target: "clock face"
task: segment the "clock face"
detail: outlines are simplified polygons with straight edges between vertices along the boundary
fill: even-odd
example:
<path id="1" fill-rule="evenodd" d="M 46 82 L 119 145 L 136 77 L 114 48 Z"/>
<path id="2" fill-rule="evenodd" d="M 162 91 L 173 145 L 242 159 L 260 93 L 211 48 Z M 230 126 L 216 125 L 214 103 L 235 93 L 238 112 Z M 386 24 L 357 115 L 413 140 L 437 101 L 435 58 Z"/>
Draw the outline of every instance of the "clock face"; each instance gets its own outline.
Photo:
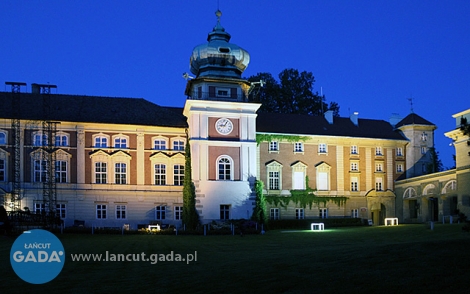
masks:
<path id="1" fill-rule="evenodd" d="M 229 119 L 225 118 L 220 118 L 222 119 L 217 120 L 215 126 L 218 133 L 223 135 L 227 135 L 231 133 L 233 129 L 233 124 Z"/>

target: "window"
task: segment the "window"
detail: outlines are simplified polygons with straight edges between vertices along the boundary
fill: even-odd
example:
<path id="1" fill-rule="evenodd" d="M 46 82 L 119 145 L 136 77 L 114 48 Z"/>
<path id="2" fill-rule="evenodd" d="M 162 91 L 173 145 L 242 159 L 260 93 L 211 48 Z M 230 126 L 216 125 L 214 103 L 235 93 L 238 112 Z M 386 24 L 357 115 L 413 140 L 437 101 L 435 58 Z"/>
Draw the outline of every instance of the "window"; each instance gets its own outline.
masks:
<path id="1" fill-rule="evenodd" d="M 183 185 L 184 177 L 184 165 L 174 165 L 174 185 L 180 186 Z"/>
<path id="2" fill-rule="evenodd" d="M 47 169 L 48 165 L 47 161 L 43 160 L 35 160 L 34 163 L 34 182 L 46 182 L 48 177 L 47 176 Z"/>
<path id="3" fill-rule="evenodd" d="M 268 189 L 271 190 L 279 190 L 280 188 L 280 176 L 278 171 L 270 171 L 268 177 L 269 181 L 269 185 Z"/>
<path id="4" fill-rule="evenodd" d="M 114 138 L 114 148 L 118 148 L 125 149 L 127 148 L 127 138 L 123 137 L 118 137 Z"/>
<path id="5" fill-rule="evenodd" d="M 107 217 L 107 205 L 105 204 L 97 204 L 96 207 L 96 218 L 99 219 L 106 219 Z"/>
<path id="6" fill-rule="evenodd" d="M 95 165 L 95 183 L 100 184 L 106 184 L 107 182 L 107 163 L 103 162 L 96 162 Z"/>
<path id="7" fill-rule="evenodd" d="M 302 142 L 295 142 L 294 145 L 294 152 L 302 152 L 304 151 L 303 144 Z"/>
<path id="8" fill-rule="evenodd" d="M 275 161 L 272 161 L 266 165 L 267 187 L 268 190 L 281 190 L 282 188 L 282 179 L 281 181 L 282 173 L 282 166 L 279 162 Z"/>
<path id="9" fill-rule="evenodd" d="M 174 209 L 175 217 L 174 215 L 175 220 L 182 220 L 183 208 L 182 206 L 175 206 Z"/>
<path id="10" fill-rule="evenodd" d="M 155 207 L 155 219 L 158 220 L 164 220 L 166 215 L 166 206 L 162 205 L 160 205 Z"/>
<path id="11" fill-rule="evenodd" d="M 424 146 L 422 146 L 421 149 L 421 154 L 426 154 L 427 150 L 428 149 Z"/>
<path id="12" fill-rule="evenodd" d="M 226 157 L 223 157 L 218 160 L 218 169 L 217 167 L 218 175 L 218 180 L 231 180 L 231 176 L 232 166 L 231 161 L 230 159 Z"/>
<path id="13" fill-rule="evenodd" d="M 383 170 L 383 164 L 381 163 L 376 163 L 376 171 L 378 172 L 382 172 Z"/>
<path id="14" fill-rule="evenodd" d="M 48 144 L 48 138 L 46 134 L 45 134 L 38 133 L 34 135 L 33 140 L 33 145 L 36 146 L 47 146 Z"/>
<path id="15" fill-rule="evenodd" d="M 352 145 L 350 149 L 350 153 L 353 154 L 358 154 L 358 150 L 357 145 Z"/>
<path id="16" fill-rule="evenodd" d="M 173 150 L 182 151 L 184 151 L 184 141 L 180 140 L 176 140 L 174 141 L 173 142 Z"/>
<path id="17" fill-rule="evenodd" d="M 404 172 L 403 171 L 403 164 L 397 164 L 397 169 L 396 169 L 398 173 Z"/>
<path id="18" fill-rule="evenodd" d="M 327 153 L 327 144 L 323 143 L 320 143 L 318 146 L 318 152 L 321 153 Z"/>
<path id="19" fill-rule="evenodd" d="M 5 161 L 4 159 L 0 159 L 0 181 L 4 181 L 6 180 L 5 175 Z"/>
<path id="20" fill-rule="evenodd" d="M 97 148 L 106 148 L 107 146 L 108 138 L 106 137 L 100 136 L 96 136 L 94 142 L 94 147 Z"/>
<path id="21" fill-rule="evenodd" d="M 43 203 L 35 203 L 34 206 L 34 213 L 37 214 L 41 214 L 45 213 L 45 204 Z"/>
<path id="22" fill-rule="evenodd" d="M 328 208 L 320 208 L 319 211 L 319 218 L 323 219 L 328 218 Z"/>
<path id="23" fill-rule="evenodd" d="M 427 133 L 423 132 L 421 135 L 421 139 L 423 142 L 427 141 L 427 135 L 428 137 Z"/>
<path id="24" fill-rule="evenodd" d="M 398 147 L 396 150 L 396 155 L 399 156 L 403 156 L 403 148 L 402 147 Z"/>
<path id="25" fill-rule="evenodd" d="M 292 189 L 297 190 L 304 190 L 305 188 L 306 183 L 305 172 L 303 171 L 293 171 L 293 180 Z"/>
<path id="26" fill-rule="evenodd" d="M 358 171 L 358 163 L 356 162 L 351 162 L 351 171 Z"/>
<path id="27" fill-rule="evenodd" d="M 229 94 L 230 93 L 228 88 L 217 88 L 217 97 L 230 97 Z"/>
<path id="28" fill-rule="evenodd" d="M 351 191 L 358 191 L 358 177 L 351 177 Z"/>
<path id="29" fill-rule="evenodd" d="M 55 178 L 56 182 L 61 183 L 66 183 L 67 181 L 67 162 L 65 161 L 59 161 L 59 160 L 55 162 Z"/>
<path id="30" fill-rule="evenodd" d="M 220 219 L 222 220 L 226 220 L 230 219 L 230 205 L 220 205 Z"/>
<path id="31" fill-rule="evenodd" d="M 383 179 L 379 177 L 377 178 L 376 179 L 376 183 L 375 181 L 376 186 L 376 190 L 379 191 L 383 191 Z"/>
<path id="32" fill-rule="evenodd" d="M 126 219 L 127 216 L 126 211 L 127 208 L 126 205 L 116 205 L 116 212 L 115 210 L 116 215 L 116 219 Z"/>
<path id="33" fill-rule="evenodd" d="M 304 209 L 302 208 L 297 208 L 295 209 L 296 215 L 296 219 L 304 219 Z"/>
<path id="34" fill-rule="evenodd" d="M 127 168 L 126 163 L 115 163 L 115 184 L 127 184 L 126 178 L 127 172 Z"/>
<path id="35" fill-rule="evenodd" d="M 376 149 L 376 155 L 380 156 L 383 155 L 382 148 L 383 147 L 377 146 Z"/>
<path id="36" fill-rule="evenodd" d="M 157 150 L 164 150 L 168 149 L 166 147 L 166 140 L 162 139 L 155 139 L 154 142 L 154 149 Z"/>
<path id="37" fill-rule="evenodd" d="M 5 145 L 6 143 L 6 133 L 4 132 L 0 132 L 0 145 Z"/>
<path id="38" fill-rule="evenodd" d="M 297 161 L 295 164 L 291 165 L 292 169 L 292 189 L 295 190 L 302 190 L 306 189 L 307 183 L 306 184 L 307 165 L 300 161 Z"/>
<path id="39" fill-rule="evenodd" d="M 279 151 L 279 142 L 277 141 L 270 141 L 269 144 L 269 151 Z"/>
<path id="40" fill-rule="evenodd" d="M 62 219 L 65 219 L 66 217 L 66 204 L 62 204 L 64 203 L 60 204 L 56 204 L 56 216 Z"/>
<path id="41" fill-rule="evenodd" d="M 351 212 L 351 217 L 353 218 L 357 218 L 359 217 L 358 210 L 359 209 L 352 209 Z"/>
<path id="42" fill-rule="evenodd" d="M 166 165 L 164 164 L 155 164 L 155 185 L 166 185 Z"/>
<path id="43" fill-rule="evenodd" d="M 68 146 L 68 139 L 67 135 L 65 135 L 59 134 L 61 135 L 56 135 L 55 138 L 55 146 Z"/>
<path id="44" fill-rule="evenodd" d="M 270 219 L 273 220 L 278 220 L 280 217 L 279 212 L 279 208 L 271 208 L 270 211 Z"/>
<path id="45" fill-rule="evenodd" d="M 328 173 L 324 172 L 319 172 L 317 176 L 318 177 L 317 184 L 317 189 L 321 191 L 324 191 L 329 190 L 328 187 Z"/>

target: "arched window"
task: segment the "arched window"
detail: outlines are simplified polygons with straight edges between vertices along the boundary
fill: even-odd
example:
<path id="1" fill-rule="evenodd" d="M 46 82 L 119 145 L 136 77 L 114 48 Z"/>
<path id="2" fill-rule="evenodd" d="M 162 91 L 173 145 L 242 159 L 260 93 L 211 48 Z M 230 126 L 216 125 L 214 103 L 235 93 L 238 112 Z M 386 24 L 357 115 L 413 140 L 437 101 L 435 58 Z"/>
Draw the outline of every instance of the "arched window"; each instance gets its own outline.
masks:
<path id="1" fill-rule="evenodd" d="M 415 189 L 411 187 L 410 187 L 408 188 L 407 188 L 403 194 L 403 197 L 404 199 L 409 198 L 413 198 L 417 197 L 417 194 Z"/>
<path id="2" fill-rule="evenodd" d="M 457 188 L 457 181 L 455 180 L 450 180 L 450 181 L 446 183 L 446 184 L 442 190 L 442 194 L 444 194 L 454 192 Z"/>
<path id="3" fill-rule="evenodd" d="M 227 156 L 223 156 L 218 158 L 217 163 L 217 179 L 220 180 L 232 180 L 232 172 L 233 174 L 232 162 L 231 158 Z"/>

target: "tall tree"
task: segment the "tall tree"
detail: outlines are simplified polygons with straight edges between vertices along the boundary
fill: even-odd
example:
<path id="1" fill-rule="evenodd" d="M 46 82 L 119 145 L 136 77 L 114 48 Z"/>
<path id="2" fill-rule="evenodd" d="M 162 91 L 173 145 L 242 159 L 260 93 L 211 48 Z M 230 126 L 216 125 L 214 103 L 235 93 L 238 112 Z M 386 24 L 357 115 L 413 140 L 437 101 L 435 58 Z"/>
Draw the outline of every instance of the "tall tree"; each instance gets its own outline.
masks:
<path id="1" fill-rule="evenodd" d="M 444 170 L 444 167 L 442 162 L 439 157 L 439 152 L 436 151 L 434 147 L 431 147 L 429 151 L 430 151 L 430 155 L 431 157 L 432 163 L 428 164 L 427 168 L 427 172 L 428 174 L 436 172 L 439 172 Z"/>
<path id="2" fill-rule="evenodd" d="M 184 178 L 183 185 L 183 214 L 182 216 L 183 224 L 185 224 L 188 229 L 195 229 L 199 223 L 199 217 L 195 206 L 196 204 L 196 196 L 194 182 L 193 184 L 192 180 L 191 157 L 188 130 L 186 130 L 186 135 L 185 158 Z"/>
<path id="3" fill-rule="evenodd" d="M 252 82 L 256 82 L 263 80 L 265 86 L 257 91 L 250 97 L 251 101 L 261 103 L 260 112 L 273 112 L 314 115 L 321 115 L 328 110 L 332 110 L 335 116 L 339 116 L 339 106 L 336 102 L 332 102 L 328 105 L 325 101 L 325 96 L 313 91 L 315 80 L 313 74 L 305 71 L 301 72 L 295 69 L 285 69 L 279 75 L 279 82 L 269 73 L 258 73 L 257 75 L 249 77 L 248 80 Z"/>

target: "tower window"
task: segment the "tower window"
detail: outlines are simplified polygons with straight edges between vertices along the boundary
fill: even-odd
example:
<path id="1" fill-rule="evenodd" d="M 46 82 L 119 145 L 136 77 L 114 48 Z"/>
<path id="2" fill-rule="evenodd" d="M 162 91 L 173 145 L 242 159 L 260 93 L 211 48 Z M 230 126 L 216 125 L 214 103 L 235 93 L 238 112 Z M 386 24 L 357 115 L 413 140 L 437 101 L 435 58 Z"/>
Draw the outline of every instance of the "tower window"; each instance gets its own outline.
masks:
<path id="1" fill-rule="evenodd" d="M 224 48 L 220 47 L 218 48 L 219 52 L 224 53 L 229 53 L 230 52 L 230 48 Z"/>

